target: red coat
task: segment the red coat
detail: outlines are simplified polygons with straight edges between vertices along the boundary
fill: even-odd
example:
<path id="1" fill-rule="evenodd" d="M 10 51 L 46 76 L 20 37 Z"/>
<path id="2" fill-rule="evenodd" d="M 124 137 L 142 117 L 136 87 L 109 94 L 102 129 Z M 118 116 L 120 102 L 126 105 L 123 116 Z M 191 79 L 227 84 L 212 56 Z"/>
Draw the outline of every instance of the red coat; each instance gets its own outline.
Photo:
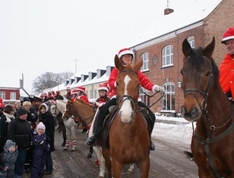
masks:
<path id="1" fill-rule="evenodd" d="M 88 103 L 89 105 L 90 103 L 87 96 L 85 95 L 79 95 L 81 96 L 77 96 L 77 98 L 82 100 Z"/>
<path id="2" fill-rule="evenodd" d="M 226 54 L 226 55 L 224 59 L 220 65 L 219 72 L 220 72 L 219 77 L 219 81 L 222 89 L 224 93 L 231 91 L 233 97 L 234 95 L 234 58 L 231 57 L 230 54 Z"/>
<path id="3" fill-rule="evenodd" d="M 114 68 L 111 73 L 108 81 L 108 85 L 110 86 L 112 93 L 110 94 L 115 95 L 116 95 L 116 88 L 115 83 L 119 72 L 117 68 Z M 150 91 L 152 91 L 152 89 L 154 85 L 141 71 L 136 72 L 138 73 L 139 78 L 141 86 L 146 89 Z"/>

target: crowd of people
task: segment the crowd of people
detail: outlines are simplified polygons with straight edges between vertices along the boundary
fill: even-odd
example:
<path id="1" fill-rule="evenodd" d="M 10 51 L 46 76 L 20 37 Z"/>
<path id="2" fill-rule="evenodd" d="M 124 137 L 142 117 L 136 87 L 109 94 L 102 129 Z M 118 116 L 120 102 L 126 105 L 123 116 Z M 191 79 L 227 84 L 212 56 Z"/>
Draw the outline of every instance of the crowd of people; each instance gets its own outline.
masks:
<path id="1" fill-rule="evenodd" d="M 10 104 L 5 106 L 0 97 L 0 178 L 22 178 L 24 171 L 29 170 L 32 178 L 38 178 L 43 177 L 48 174 L 52 174 L 53 170 L 53 161 L 51 152 L 55 151 L 54 142 L 55 120 L 54 116 L 50 113 L 49 106 L 44 103 L 40 104 L 38 111 L 34 108 L 29 100 L 25 100 L 21 103 L 16 101 L 14 105 Z M 93 146 L 100 135 L 102 131 L 102 126 L 103 120 L 109 112 L 109 107 L 116 104 L 116 100 L 115 96 L 116 92 L 116 80 L 118 73 L 118 69 L 114 68 L 111 73 L 107 83 L 100 84 L 99 89 L 98 87 L 99 97 L 94 104 L 95 107 L 99 108 L 96 118 L 97 122 L 92 136 L 85 141 L 87 145 Z M 220 66 L 220 84 L 225 94 L 233 100 L 234 86 L 234 72 L 234 27 L 231 27 L 224 33 L 222 42 L 226 47 L 228 52 Z M 138 74 L 141 86 L 150 91 L 165 93 L 164 88 L 151 82 L 143 73 L 139 71 Z M 81 99 L 90 104 L 90 103 L 85 91 L 85 87 L 81 86 L 74 89 L 67 88 L 66 98 L 69 99 L 76 98 Z M 121 61 L 124 65 L 131 65 L 135 56 L 132 50 L 128 48 L 124 48 L 119 51 L 118 56 Z M 43 101 L 60 99 L 63 100 L 63 96 L 61 96 L 59 91 L 55 92 L 52 91 L 47 93 L 42 93 L 40 97 Z M 155 119 L 155 115 L 148 109 L 149 114 L 152 121 L 151 130 L 150 134 L 154 126 Z M 150 143 L 150 149 L 154 151 L 155 147 L 151 140 Z M 138 104 L 142 107 L 146 107 L 144 103 L 139 100 Z"/>

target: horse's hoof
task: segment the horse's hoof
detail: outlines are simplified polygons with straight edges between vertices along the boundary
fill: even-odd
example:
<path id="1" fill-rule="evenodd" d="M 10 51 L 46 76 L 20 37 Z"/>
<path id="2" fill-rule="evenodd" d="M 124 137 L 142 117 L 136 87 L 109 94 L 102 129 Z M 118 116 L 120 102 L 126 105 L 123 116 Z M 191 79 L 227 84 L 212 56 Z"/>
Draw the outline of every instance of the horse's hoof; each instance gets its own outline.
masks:
<path id="1" fill-rule="evenodd" d="M 93 153 L 89 152 L 86 157 L 88 158 L 92 158 L 92 154 Z"/>
<path id="2" fill-rule="evenodd" d="M 71 151 L 75 151 L 77 149 L 73 148 L 72 147 Z"/>
<path id="3" fill-rule="evenodd" d="M 68 148 L 66 147 L 63 148 L 64 150 L 68 150 Z"/>

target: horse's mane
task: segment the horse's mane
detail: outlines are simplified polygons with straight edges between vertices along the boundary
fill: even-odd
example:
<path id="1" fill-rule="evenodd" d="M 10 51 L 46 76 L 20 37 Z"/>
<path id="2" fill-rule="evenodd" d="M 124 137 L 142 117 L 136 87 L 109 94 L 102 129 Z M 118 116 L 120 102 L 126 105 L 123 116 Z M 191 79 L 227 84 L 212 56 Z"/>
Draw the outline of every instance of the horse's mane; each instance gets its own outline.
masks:
<path id="1" fill-rule="evenodd" d="M 198 70 L 202 68 L 200 67 L 204 64 L 203 63 L 204 58 L 202 58 L 203 54 L 203 48 L 201 47 L 199 47 L 195 49 L 192 49 L 193 51 L 191 55 L 190 56 L 190 60 L 188 60 L 191 65 L 195 66 Z M 211 58 L 211 64 L 213 71 L 214 78 L 218 80 L 219 76 L 219 71 L 217 66 L 213 58 Z"/>
<path id="2" fill-rule="evenodd" d="M 92 107 L 92 106 L 83 100 L 81 99 L 76 98 L 76 101 L 81 102 L 83 104 L 88 105 L 86 106 Z"/>

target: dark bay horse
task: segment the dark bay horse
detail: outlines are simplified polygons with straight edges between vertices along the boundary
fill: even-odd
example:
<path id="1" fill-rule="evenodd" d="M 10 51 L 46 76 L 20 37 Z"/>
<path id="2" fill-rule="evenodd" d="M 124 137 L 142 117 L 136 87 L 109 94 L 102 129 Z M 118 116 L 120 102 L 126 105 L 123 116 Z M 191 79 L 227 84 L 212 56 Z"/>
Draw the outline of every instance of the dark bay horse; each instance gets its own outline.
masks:
<path id="1" fill-rule="evenodd" d="M 212 42 L 205 47 L 204 49 L 200 47 L 195 49 L 191 48 L 187 40 L 185 39 L 182 46 L 184 57 L 184 62 L 181 70 L 182 78 L 182 89 L 184 93 L 184 106 L 181 108 L 185 119 L 191 122 L 196 122 L 196 128 L 193 127 L 193 135 L 191 145 L 192 152 L 194 156 L 194 160 L 198 167 L 198 174 L 200 178 L 208 178 L 217 177 L 234 178 L 234 118 L 233 114 L 234 110 L 233 103 L 230 102 L 224 94 L 219 83 L 219 73 L 218 68 L 213 59 L 212 56 L 215 46 L 215 39 L 213 38 Z"/>
<path id="2" fill-rule="evenodd" d="M 116 54 L 115 59 L 115 65 L 119 72 L 116 82 L 117 86 L 117 101 L 118 109 L 117 113 L 114 117 L 113 121 L 110 127 L 109 136 L 109 147 L 107 150 L 112 160 L 111 163 L 106 157 L 104 153 L 107 164 L 108 174 L 112 168 L 113 173 L 113 177 L 117 178 L 121 177 L 122 170 L 125 164 L 135 163 L 139 166 L 141 174 L 141 178 L 147 178 L 148 176 L 150 164 L 149 154 L 150 150 L 150 142 L 149 133 L 146 122 L 141 113 L 138 104 L 138 100 L 140 83 L 139 78 L 137 73 L 140 69 L 144 61 L 140 60 L 136 65 L 132 66 L 130 65 L 124 66 Z"/>

